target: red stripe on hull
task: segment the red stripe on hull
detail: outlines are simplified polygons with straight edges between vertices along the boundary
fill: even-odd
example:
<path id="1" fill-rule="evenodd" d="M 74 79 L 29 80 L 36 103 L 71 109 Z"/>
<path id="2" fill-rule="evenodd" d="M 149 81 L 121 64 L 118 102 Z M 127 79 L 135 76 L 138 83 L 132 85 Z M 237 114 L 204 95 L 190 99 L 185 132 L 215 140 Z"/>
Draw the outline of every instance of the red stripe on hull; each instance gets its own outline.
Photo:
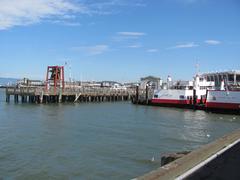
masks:
<path id="1" fill-rule="evenodd" d="M 224 103 L 216 102 L 218 103 L 214 102 L 207 102 L 206 104 L 206 108 L 213 108 L 226 109 L 239 110 L 240 108 L 240 104 L 234 103 Z"/>
<path id="2" fill-rule="evenodd" d="M 191 104 L 189 100 L 176 100 L 172 99 L 174 100 L 164 99 L 153 99 L 152 98 L 151 103 L 158 104 L 183 104 L 184 105 Z"/>

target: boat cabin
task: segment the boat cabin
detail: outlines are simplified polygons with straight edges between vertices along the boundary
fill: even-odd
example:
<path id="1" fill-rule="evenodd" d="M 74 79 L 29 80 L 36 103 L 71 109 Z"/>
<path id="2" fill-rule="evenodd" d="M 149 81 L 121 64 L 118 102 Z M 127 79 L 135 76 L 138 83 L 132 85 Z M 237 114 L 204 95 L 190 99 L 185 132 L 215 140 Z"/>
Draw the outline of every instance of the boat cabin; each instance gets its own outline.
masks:
<path id="1" fill-rule="evenodd" d="M 204 73 L 200 75 L 200 83 L 202 79 L 202 82 L 205 81 L 211 84 L 212 85 L 214 85 L 217 90 L 221 88 L 222 81 L 224 81 L 224 82 L 228 88 L 229 89 L 240 89 L 240 71 L 238 70 L 234 70 L 232 71 L 226 71 L 218 72 L 208 73 Z"/>

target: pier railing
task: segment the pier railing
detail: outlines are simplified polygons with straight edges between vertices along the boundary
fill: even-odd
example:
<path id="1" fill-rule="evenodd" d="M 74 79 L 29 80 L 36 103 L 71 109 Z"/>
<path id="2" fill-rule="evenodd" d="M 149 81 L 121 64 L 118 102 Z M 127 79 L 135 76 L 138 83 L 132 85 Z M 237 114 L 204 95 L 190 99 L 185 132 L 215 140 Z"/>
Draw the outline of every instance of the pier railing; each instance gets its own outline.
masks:
<path id="1" fill-rule="evenodd" d="M 11 95 L 35 95 L 37 91 L 37 88 L 35 87 L 6 87 L 6 94 Z"/>

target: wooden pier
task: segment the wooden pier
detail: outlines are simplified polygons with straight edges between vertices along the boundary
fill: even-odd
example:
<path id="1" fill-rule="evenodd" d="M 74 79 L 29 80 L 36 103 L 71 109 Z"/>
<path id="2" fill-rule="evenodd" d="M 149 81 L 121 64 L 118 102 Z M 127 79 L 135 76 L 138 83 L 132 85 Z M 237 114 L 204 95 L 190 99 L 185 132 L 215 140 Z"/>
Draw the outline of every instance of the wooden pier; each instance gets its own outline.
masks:
<path id="1" fill-rule="evenodd" d="M 11 99 L 12 96 L 15 103 L 21 102 L 24 103 L 28 102 L 31 103 L 50 103 L 73 102 L 93 102 L 116 101 L 127 101 L 134 98 L 135 94 L 136 94 L 135 89 L 130 89 L 124 90 L 114 89 L 102 87 L 72 87 L 61 89 L 63 88 L 59 88 L 56 90 L 55 88 L 51 87 L 47 89 L 44 87 L 39 87 L 6 87 L 6 102 L 10 102 L 12 98 Z"/>

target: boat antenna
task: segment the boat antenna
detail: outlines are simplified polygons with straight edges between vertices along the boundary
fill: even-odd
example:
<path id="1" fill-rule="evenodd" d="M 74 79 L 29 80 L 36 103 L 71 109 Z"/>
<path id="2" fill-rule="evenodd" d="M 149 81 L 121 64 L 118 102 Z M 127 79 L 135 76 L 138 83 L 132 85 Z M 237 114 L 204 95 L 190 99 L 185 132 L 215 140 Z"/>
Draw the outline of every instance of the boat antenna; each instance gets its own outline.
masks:
<path id="1" fill-rule="evenodd" d="M 71 84 L 72 81 L 72 77 L 71 66 L 70 61 L 65 61 L 64 67 L 65 65 L 65 67 L 68 66 L 69 72 L 69 80 Z"/>
<path id="2" fill-rule="evenodd" d="M 71 67 L 72 69 L 71 64 L 69 64 L 69 80 L 71 84 L 72 80 L 72 74 L 71 69 Z"/>
<path id="3" fill-rule="evenodd" d="M 198 60 L 195 65 L 196 71 L 196 75 L 199 75 L 200 71 L 199 66 L 200 66 Z"/>

